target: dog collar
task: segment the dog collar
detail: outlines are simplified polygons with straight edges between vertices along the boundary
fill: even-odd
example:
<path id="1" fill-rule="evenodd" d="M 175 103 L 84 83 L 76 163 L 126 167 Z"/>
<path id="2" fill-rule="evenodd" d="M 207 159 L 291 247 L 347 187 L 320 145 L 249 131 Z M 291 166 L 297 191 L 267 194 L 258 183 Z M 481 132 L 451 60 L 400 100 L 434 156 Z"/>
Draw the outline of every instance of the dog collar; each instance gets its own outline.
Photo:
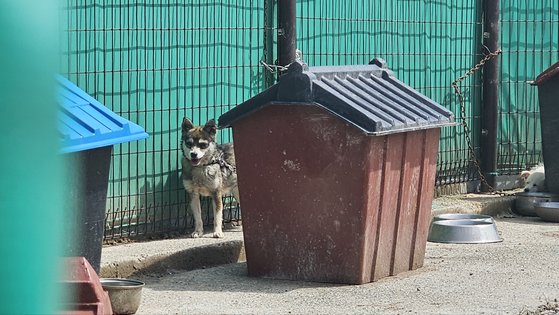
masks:
<path id="1" fill-rule="evenodd" d="M 207 166 L 216 164 L 220 166 L 221 169 L 225 169 L 230 171 L 231 173 L 236 172 L 236 167 L 227 162 L 222 158 L 217 157 L 213 159 L 212 159 L 209 163 L 201 165 L 203 166 Z"/>
<path id="2" fill-rule="evenodd" d="M 225 160 L 224 152 L 219 151 L 216 157 L 215 155 L 209 162 L 204 164 L 200 164 L 199 166 L 208 166 L 216 164 L 220 166 L 221 169 L 225 169 L 232 173 L 236 172 L 236 166 L 232 165 Z M 184 152 L 183 155 L 184 157 Z"/>

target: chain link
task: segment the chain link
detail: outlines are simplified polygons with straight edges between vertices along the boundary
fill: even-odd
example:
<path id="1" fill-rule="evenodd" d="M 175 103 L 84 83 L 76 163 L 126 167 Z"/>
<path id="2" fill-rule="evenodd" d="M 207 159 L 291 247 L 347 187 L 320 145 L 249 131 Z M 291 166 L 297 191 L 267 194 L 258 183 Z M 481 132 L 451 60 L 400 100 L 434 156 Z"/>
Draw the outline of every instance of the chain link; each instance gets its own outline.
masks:
<path id="1" fill-rule="evenodd" d="M 464 96 L 460 88 L 459 83 L 460 83 L 480 69 L 490 60 L 496 57 L 502 53 L 500 49 L 496 51 L 488 53 L 480 62 L 470 69 L 460 77 L 455 80 L 451 84 L 455 92 L 459 99 L 460 109 L 460 117 L 464 130 L 466 140 L 471 159 L 474 165 L 482 183 L 488 187 L 490 193 L 497 193 L 494 187 L 489 184 L 486 178 L 481 169 L 480 164 L 475 152 L 470 135 L 470 129 L 468 124 L 466 120 L 466 115 L 465 102 Z M 502 195 L 507 195 L 502 193 L 498 193 Z"/>
<path id="2" fill-rule="evenodd" d="M 275 74 L 285 72 L 293 62 L 292 62 L 287 65 L 283 66 L 279 65 L 271 65 L 262 60 L 260 62 L 271 74 Z M 294 62 L 300 62 L 304 63 L 303 59 L 303 55 L 301 51 L 297 48 L 295 54 L 296 52 L 295 60 Z"/>
<path id="3" fill-rule="evenodd" d="M 289 64 L 285 66 L 276 65 L 272 65 L 268 64 L 262 60 L 260 62 L 269 72 L 273 74 L 280 73 L 286 71 L 291 64 Z"/>

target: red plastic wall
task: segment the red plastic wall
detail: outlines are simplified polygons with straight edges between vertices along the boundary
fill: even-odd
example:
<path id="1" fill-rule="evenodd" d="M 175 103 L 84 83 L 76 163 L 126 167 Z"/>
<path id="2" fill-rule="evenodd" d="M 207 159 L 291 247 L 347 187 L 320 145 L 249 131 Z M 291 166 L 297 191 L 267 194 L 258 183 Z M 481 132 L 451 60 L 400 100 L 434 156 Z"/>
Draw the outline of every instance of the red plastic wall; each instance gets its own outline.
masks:
<path id="1" fill-rule="evenodd" d="M 109 315 L 113 314 L 111 304 L 107 293 L 103 289 L 98 276 L 94 269 L 84 257 L 68 257 L 64 259 L 66 270 L 65 277 L 62 282 L 65 290 L 69 295 L 68 300 L 65 306 L 65 310 L 61 313 L 67 315 L 83 315 L 87 314 L 96 315 Z"/>
<path id="2" fill-rule="evenodd" d="M 423 263 L 433 190 L 439 134 L 439 129 L 434 129 L 383 136 L 367 136 L 358 129 L 314 105 L 274 105 L 262 109 L 236 123 L 233 127 L 239 182 L 248 270 L 250 275 L 286 279 L 341 283 L 364 283 L 420 267 Z"/>

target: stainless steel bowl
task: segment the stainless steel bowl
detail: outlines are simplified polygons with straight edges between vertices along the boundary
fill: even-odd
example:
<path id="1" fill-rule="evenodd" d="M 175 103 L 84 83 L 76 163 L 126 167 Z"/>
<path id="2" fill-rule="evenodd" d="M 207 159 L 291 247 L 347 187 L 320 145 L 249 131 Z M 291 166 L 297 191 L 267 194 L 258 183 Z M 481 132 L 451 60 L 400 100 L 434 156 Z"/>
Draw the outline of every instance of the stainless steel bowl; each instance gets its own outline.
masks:
<path id="1" fill-rule="evenodd" d="M 535 211 L 536 213 L 542 220 L 550 222 L 559 222 L 559 202 L 542 202 L 535 205 Z"/>
<path id="2" fill-rule="evenodd" d="M 443 214 L 433 217 L 432 222 L 434 222 L 444 220 L 466 220 L 483 221 L 491 223 L 495 222 L 494 221 L 492 217 L 487 215 L 475 214 L 474 214 L 449 213 L 451 214 Z"/>
<path id="3" fill-rule="evenodd" d="M 534 208 L 537 203 L 546 202 L 559 201 L 559 195 L 550 193 L 542 192 L 522 192 L 516 194 L 516 198 L 515 203 L 514 212 L 520 215 L 527 216 L 537 216 Z"/>
<path id="4" fill-rule="evenodd" d="M 499 236 L 496 226 L 494 222 L 467 220 L 440 220 L 432 223 L 427 240 L 431 242 L 448 243 L 460 243 L 464 244 L 473 243 L 488 243 L 501 242 L 502 240 Z"/>
<path id="5" fill-rule="evenodd" d="M 100 281 L 103 289 L 107 291 L 111 302 L 111 306 L 114 314 L 135 314 L 139 307 L 141 302 L 141 291 L 145 284 L 141 281 L 128 279 L 108 278 L 102 278 Z"/>

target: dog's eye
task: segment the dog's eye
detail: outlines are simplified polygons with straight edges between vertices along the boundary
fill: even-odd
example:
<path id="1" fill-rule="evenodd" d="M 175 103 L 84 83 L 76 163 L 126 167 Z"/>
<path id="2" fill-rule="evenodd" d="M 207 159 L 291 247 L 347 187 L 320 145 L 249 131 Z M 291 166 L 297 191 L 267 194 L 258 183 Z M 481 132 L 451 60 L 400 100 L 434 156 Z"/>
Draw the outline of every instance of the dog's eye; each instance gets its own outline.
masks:
<path id="1" fill-rule="evenodd" d="M 208 148 L 208 143 L 199 143 L 199 147 L 202 149 L 204 149 Z"/>
<path id="2" fill-rule="evenodd" d="M 185 146 L 189 148 L 191 148 L 193 144 L 194 143 L 189 142 L 185 142 Z"/>
<path id="3" fill-rule="evenodd" d="M 536 187 L 538 185 L 534 184 L 533 183 L 533 187 Z"/>

